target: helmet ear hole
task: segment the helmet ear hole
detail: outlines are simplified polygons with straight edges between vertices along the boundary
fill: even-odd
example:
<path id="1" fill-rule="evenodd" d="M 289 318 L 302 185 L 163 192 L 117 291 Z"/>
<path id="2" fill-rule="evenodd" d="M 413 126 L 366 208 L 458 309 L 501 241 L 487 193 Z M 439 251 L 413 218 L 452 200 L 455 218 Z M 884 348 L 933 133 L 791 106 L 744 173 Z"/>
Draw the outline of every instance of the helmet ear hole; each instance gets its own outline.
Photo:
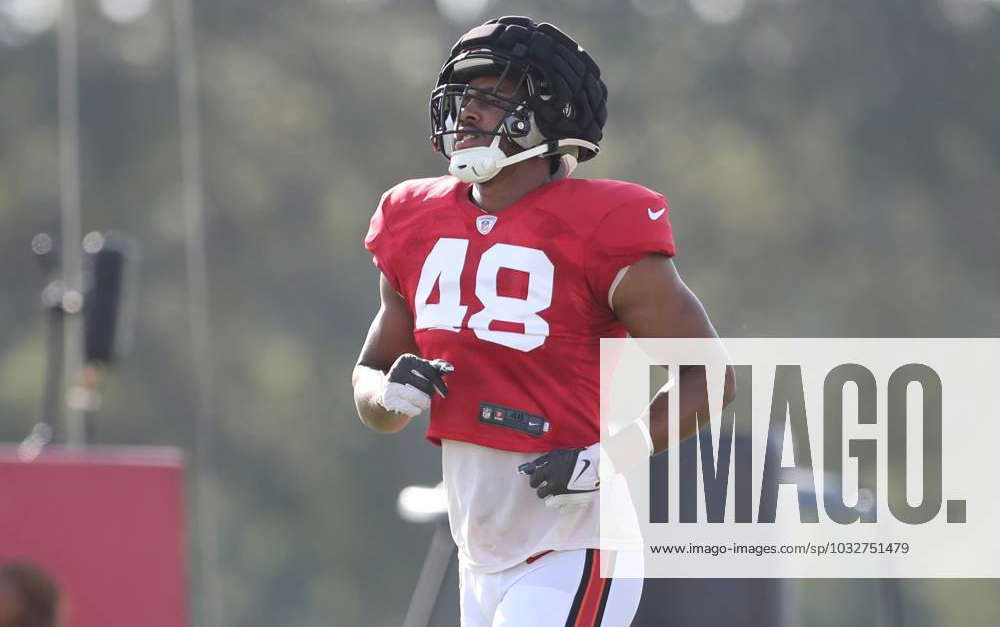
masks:
<path id="1" fill-rule="evenodd" d="M 505 129 L 509 137 L 514 138 L 518 138 L 527 135 L 531 128 L 530 122 L 525 118 L 515 115 L 509 115 L 504 122 Z"/>
<path id="2" fill-rule="evenodd" d="M 508 116 L 505 120 L 504 126 L 509 138 L 516 144 L 522 148 L 527 149 L 543 143 L 546 139 L 539 129 L 535 121 L 533 112 L 529 110 L 526 117 L 515 115 Z"/>

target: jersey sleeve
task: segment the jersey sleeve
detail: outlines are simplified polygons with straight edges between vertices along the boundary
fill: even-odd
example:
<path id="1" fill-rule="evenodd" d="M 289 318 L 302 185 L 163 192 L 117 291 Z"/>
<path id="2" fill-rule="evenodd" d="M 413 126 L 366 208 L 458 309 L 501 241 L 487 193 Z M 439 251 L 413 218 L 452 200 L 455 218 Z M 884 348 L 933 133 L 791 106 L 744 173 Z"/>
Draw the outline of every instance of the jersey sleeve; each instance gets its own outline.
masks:
<path id="1" fill-rule="evenodd" d="M 369 228 L 364 243 L 367 250 L 372 253 L 374 264 L 388 280 L 397 292 L 401 292 L 399 279 L 393 263 L 393 237 L 388 225 L 386 215 L 390 201 L 390 192 L 386 192 L 382 197 L 370 221 Z"/>
<path id="2" fill-rule="evenodd" d="M 667 201 L 661 194 L 652 194 L 624 203 L 611 211 L 600 221 L 588 242 L 586 267 L 587 279 L 595 297 L 600 303 L 609 304 L 609 291 L 620 270 L 651 254 L 660 254 L 671 257 L 677 253 L 669 217 L 670 210 Z"/>

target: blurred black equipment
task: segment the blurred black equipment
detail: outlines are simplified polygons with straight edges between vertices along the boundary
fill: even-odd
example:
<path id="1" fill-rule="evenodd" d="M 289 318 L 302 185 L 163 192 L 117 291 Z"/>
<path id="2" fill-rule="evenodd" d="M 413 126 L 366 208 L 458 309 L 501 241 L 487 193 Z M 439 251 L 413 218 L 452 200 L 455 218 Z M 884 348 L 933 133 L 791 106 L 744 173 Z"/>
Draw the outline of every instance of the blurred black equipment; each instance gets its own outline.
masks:
<path id="1" fill-rule="evenodd" d="M 89 258 L 90 280 L 84 296 L 85 329 L 84 340 L 84 364 L 110 364 L 127 350 L 131 334 L 132 305 L 135 268 L 138 258 L 137 245 L 126 237 L 111 233 L 104 235 L 95 232 L 87 235 L 84 241 L 84 250 Z"/>
<path id="2" fill-rule="evenodd" d="M 21 451 L 25 457 L 35 457 L 50 440 L 66 440 L 66 434 L 54 431 L 64 407 L 92 413 L 99 407 L 99 389 L 103 379 L 102 368 L 124 355 L 130 343 L 137 271 L 138 247 L 134 241 L 120 234 L 92 232 L 84 238 L 83 245 L 89 272 L 89 280 L 83 294 L 66 286 L 61 279 L 61 264 L 53 236 L 41 232 L 32 238 L 31 247 L 42 268 L 46 280 L 40 298 L 47 322 L 47 349 L 45 381 L 39 422 L 22 444 Z M 66 381 L 64 354 L 66 350 L 65 316 L 85 313 L 83 345 L 84 367 L 76 381 Z"/>

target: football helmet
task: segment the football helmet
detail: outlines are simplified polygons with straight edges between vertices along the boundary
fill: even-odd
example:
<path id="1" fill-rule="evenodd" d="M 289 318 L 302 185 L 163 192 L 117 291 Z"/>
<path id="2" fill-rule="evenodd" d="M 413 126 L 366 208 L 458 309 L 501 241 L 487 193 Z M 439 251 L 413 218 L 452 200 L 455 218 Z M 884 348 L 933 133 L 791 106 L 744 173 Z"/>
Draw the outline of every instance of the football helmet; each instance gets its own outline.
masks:
<path id="1" fill-rule="evenodd" d="M 607 89 L 600 77 L 600 70 L 590 55 L 569 36 L 548 22 L 538 24 L 526 17 L 509 16 L 493 19 L 469 31 L 458 40 L 441 70 L 430 100 L 431 138 L 434 149 L 450 160 L 449 172 L 465 182 L 485 182 L 496 176 L 503 167 L 538 156 L 559 157 L 567 175 L 579 163 L 597 155 L 606 117 Z M 506 113 L 493 130 L 458 129 L 461 109 L 468 100 L 474 98 L 501 109 Z M 456 133 L 493 136 L 491 145 L 455 149 Z M 481 76 L 498 76 L 497 86 L 489 90 L 471 88 L 468 81 Z M 523 150 L 508 156 L 499 146 L 504 136 Z M 506 79 L 513 81 L 517 97 L 500 94 L 500 84 Z"/>

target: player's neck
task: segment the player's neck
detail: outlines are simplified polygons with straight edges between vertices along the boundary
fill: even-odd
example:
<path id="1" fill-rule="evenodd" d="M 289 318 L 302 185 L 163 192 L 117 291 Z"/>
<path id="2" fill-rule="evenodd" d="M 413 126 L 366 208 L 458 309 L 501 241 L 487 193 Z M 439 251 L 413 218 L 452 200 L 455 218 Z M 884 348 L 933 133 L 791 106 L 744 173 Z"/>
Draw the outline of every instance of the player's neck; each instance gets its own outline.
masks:
<path id="1" fill-rule="evenodd" d="M 474 184 L 471 193 L 471 199 L 478 206 L 487 212 L 494 213 L 499 212 L 511 206 L 530 192 L 551 181 L 551 177 L 549 173 L 549 164 L 547 159 L 530 159 L 524 162 L 518 163 L 503 169 L 496 177 L 485 183 Z"/>

